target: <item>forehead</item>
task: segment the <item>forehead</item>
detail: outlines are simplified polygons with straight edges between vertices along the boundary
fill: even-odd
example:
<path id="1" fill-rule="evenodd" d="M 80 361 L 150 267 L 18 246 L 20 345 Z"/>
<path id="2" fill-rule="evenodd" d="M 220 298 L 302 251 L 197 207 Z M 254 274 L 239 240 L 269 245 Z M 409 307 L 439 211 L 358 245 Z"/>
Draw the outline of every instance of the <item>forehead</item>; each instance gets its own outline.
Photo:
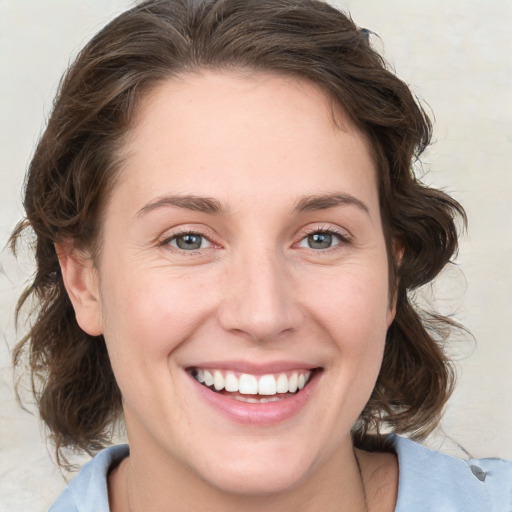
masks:
<path id="1" fill-rule="evenodd" d="M 300 195 L 306 191 L 312 194 L 330 192 L 333 187 L 349 188 L 345 192 L 369 194 L 367 189 L 376 187 L 375 166 L 366 139 L 340 109 L 334 108 L 328 95 L 312 83 L 294 78 L 255 73 L 205 71 L 182 75 L 159 84 L 141 102 L 125 143 L 120 183 L 132 182 L 138 190 L 154 196 L 172 192 L 202 195 L 253 197 L 259 190 L 268 200 L 276 194 Z"/>

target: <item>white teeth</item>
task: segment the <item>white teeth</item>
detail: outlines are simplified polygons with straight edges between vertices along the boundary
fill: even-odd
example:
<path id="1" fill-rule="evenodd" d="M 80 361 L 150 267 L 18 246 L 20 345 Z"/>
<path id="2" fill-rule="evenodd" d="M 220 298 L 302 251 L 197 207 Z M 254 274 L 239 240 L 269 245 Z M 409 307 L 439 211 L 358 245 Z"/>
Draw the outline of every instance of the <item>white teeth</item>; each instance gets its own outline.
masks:
<path id="1" fill-rule="evenodd" d="M 253 375 L 247 374 L 242 374 L 239 379 L 239 393 L 244 394 L 258 394 L 258 382 L 257 378 Z"/>
<path id="2" fill-rule="evenodd" d="M 213 377 L 214 379 L 214 386 L 216 390 L 220 390 L 224 389 L 225 384 L 224 382 L 224 378 L 222 374 L 219 370 L 215 370 Z"/>
<path id="3" fill-rule="evenodd" d="M 242 373 L 238 378 L 234 372 L 217 369 L 208 370 L 197 368 L 193 374 L 197 381 L 209 387 L 213 387 L 217 391 L 225 390 L 226 392 L 233 393 L 238 392 L 243 395 L 255 395 L 272 396 L 277 394 L 294 393 L 304 388 L 311 376 L 312 371 L 297 370 L 287 374 L 283 372 L 278 375 L 268 374 L 258 377 L 254 375 Z M 257 402 L 262 404 L 262 398 Z"/>
<path id="4" fill-rule="evenodd" d="M 232 397 L 236 399 L 236 400 L 248 403 L 260 403 L 260 400 L 255 398 L 250 397 L 238 396 L 237 396 Z"/>
<path id="5" fill-rule="evenodd" d="M 283 373 L 279 375 L 279 376 L 276 383 L 276 392 L 279 393 L 287 393 L 288 391 L 288 380 L 287 375 Z"/>
<path id="6" fill-rule="evenodd" d="M 238 392 L 239 386 L 239 382 L 237 377 L 231 372 L 227 372 L 225 380 L 225 390 L 229 392 Z"/>
<path id="7" fill-rule="evenodd" d="M 211 386 L 214 384 L 214 380 L 212 374 L 207 370 L 205 370 L 204 373 L 204 382 L 207 386 Z"/>
<path id="8" fill-rule="evenodd" d="M 233 396 L 234 399 L 240 401 L 250 403 L 266 403 L 275 402 L 279 401 L 283 399 L 282 397 L 277 397 L 261 398 L 259 399 L 250 397 L 240 396 Z"/>
<path id="9" fill-rule="evenodd" d="M 298 374 L 297 372 L 293 372 L 293 373 L 289 379 L 288 386 L 288 391 L 292 393 L 296 392 L 297 391 L 298 383 Z"/>
<path id="10" fill-rule="evenodd" d="M 259 379 L 258 386 L 258 394 L 263 395 L 276 395 L 276 378 L 272 375 L 264 375 Z"/>

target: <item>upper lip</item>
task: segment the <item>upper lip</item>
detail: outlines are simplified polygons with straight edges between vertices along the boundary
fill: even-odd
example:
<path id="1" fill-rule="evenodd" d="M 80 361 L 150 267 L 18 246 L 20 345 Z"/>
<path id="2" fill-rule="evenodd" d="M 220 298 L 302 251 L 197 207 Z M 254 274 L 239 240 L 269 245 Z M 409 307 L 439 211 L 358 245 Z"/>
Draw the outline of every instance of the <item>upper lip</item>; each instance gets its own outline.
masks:
<path id="1" fill-rule="evenodd" d="M 260 375 L 297 370 L 315 370 L 319 365 L 296 361 L 276 361 L 261 363 L 250 362 L 241 360 L 239 361 L 229 360 L 231 361 L 206 361 L 188 365 L 186 369 L 198 368 L 216 370 L 227 370 L 255 375 Z"/>

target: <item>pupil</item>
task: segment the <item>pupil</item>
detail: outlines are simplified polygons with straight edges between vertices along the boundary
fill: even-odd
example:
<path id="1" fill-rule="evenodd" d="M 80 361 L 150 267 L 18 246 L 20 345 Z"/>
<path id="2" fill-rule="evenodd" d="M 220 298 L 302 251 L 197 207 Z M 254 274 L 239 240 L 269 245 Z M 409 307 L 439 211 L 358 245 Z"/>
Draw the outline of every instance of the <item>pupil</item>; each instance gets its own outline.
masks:
<path id="1" fill-rule="evenodd" d="M 192 250 L 201 248 L 202 237 L 198 235 L 190 234 L 186 234 L 188 235 L 183 235 L 177 238 L 176 241 L 177 246 L 181 249 L 188 250 Z"/>
<path id="2" fill-rule="evenodd" d="M 332 244 L 332 235 L 325 233 L 317 233 L 308 236 L 308 244 L 310 248 L 318 249 L 322 249 L 329 248 Z"/>

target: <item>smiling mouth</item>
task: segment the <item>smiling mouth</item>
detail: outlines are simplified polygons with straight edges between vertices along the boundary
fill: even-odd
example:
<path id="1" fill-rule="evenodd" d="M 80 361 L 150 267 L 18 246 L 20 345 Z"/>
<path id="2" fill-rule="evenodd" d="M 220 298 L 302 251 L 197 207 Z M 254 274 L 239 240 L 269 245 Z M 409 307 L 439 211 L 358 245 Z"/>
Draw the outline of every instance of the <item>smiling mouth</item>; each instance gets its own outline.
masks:
<path id="1" fill-rule="evenodd" d="M 250 403 L 263 403 L 276 402 L 296 395 L 307 386 L 311 379 L 318 369 L 289 371 L 275 374 L 265 374 L 259 376 L 247 373 L 240 373 L 218 369 L 205 369 L 193 367 L 187 371 L 199 383 L 214 392 L 239 401 Z"/>

